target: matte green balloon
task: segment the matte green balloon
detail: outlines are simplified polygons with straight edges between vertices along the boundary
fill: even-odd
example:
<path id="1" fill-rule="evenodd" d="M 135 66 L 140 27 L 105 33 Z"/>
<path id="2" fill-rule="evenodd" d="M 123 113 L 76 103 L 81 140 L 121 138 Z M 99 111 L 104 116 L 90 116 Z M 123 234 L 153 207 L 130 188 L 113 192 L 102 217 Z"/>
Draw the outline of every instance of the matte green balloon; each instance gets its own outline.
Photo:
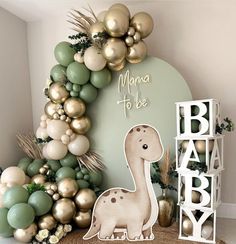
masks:
<path id="1" fill-rule="evenodd" d="M 82 180 L 77 180 L 78 185 L 80 189 L 88 188 L 89 187 L 89 183 L 85 180 L 81 179 Z"/>
<path id="2" fill-rule="evenodd" d="M 28 192 L 24 187 L 20 186 L 13 186 L 6 191 L 3 196 L 3 203 L 4 207 L 8 208 L 9 209 L 14 205 L 18 203 L 27 203 L 29 197 L 29 193 Z"/>
<path id="3" fill-rule="evenodd" d="M 73 169 L 69 167 L 63 167 L 59 169 L 56 173 L 56 181 L 58 182 L 63 179 L 66 178 L 68 178 L 75 179 L 76 175 L 76 171 Z"/>
<path id="4" fill-rule="evenodd" d="M 76 179 L 78 180 L 83 179 L 84 176 L 82 172 L 80 171 L 76 173 Z"/>
<path id="5" fill-rule="evenodd" d="M 55 160 L 51 160 L 47 161 L 47 164 L 50 168 L 52 170 L 55 172 L 62 167 L 62 166 L 59 161 Z"/>
<path id="6" fill-rule="evenodd" d="M 18 165 L 19 169 L 20 167 L 26 174 L 28 166 L 32 163 L 33 159 L 29 158 L 30 157 L 27 157 L 23 158 L 19 161 Z"/>
<path id="7" fill-rule="evenodd" d="M 85 84 L 87 85 L 83 85 L 81 90 L 79 94 L 80 98 L 87 103 L 92 103 L 96 98 L 98 93 L 96 88 L 93 85 L 89 84 Z"/>
<path id="8" fill-rule="evenodd" d="M 37 174 L 39 173 L 39 169 L 44 165 L 44 161 L 39 159 L 34 160 L 28 167 L 27 170 L 27 174 L 31 177 L 32 177 Z"/>
<path id="9" fill-rule="evenodd" d="M 62 83 L 66 82 L 67 79 L 66 74 L 66 68 L 63 66 L 59 64 L 58 64 L 54 66 L 53 67 L 50 72 L 50 74 L 54 82 L 62 82 Z"/>
<path id="10" fill-rule="evenodd" d="M 82 174 L 89 174 L 89 170 L 87 168 L 83 167 L 81 170 Z"/>
<path id="11" fill-rule="evenodd" d="M 70 90 L 70 95 L 73 97 L 78 97 L 79 96 L 79 92 L 71 91 Z"/>
<path id="12" fill-rule="evenodd" d="M 77 84 L 73 84 L 73 91 L 78 92 L 81 90 L 81 86 Z"/>
<path id="13" fill-rule="evenodd" d="M 200 187 L 201 185 L 201 180 L 198 178 L 194 177 L 194 186 L 196 187 Z M 208 179 L 209 185 L 205 190 L 208 192 L 211 192 L 211 182 L 210 177 L 205 177 Z"/>
<path id="14" fill-rule="evenodd" d="M 9 238 L 9 237 L 13 236 L 14 229 L 9 225 L 7 218 L 8 212 L 9 210 L 6 208 L 0 208 L 0 236 L 5 238 Z"/>
<path id="15" fill-rule="evenodd" d="M 60 160 L 61 165 L 65 167 L 69 167 L 74 168 L 78 166 L 78 161 L 75 155 L 71 154 L 72 153 L 67 153 L 67 154 L 64 158 Z"/>
<path id="16" fill-rule="evenodd" d="M 68 91 L 72 91 L 73 89 L 73 83 L 69 82 L 67 82 L 65 86 Z"/>
<path id="17" fill-rule="evenodd" d="M 74 56 L 76 52 L 71 46 L 72 45 L 68 42 L 61 42 L 57 44 L 54 50 L 54 53 L 55 57 L 59 64 L 60 64 L 66 67 L 71 63 L 74 61 Z"/>
<path id="18" fill-rule="evenodd" d="M 30 197 L 29 198 L 28 202 L 33 208 L 35 210 L 36 216 L 41 216 L 47 213 L 51 210 L 53 204 L 53 200 L 52 199 L 46 192 L 42 191 L 37 191 L 33 193 L 32 193 Z"/>
<path id="19" fill-rule="evenodd" d="M 8 222 L 10 225 L 11 226 L 16 229 L 24 229 L 26 228 L 34 222 L 35 215 L 35 211 L 34 210 L 29 204 L 25 203 L 17 203 L 19 204 L 15 204 L 13 207 L 12 206 L 8 212 L 7 217 Z"/>
<path id="20" fill-rule="evenodd" d="M 99 71 L 95 71 L 91 72 L 90 82 L 91 82 L 93 86 L 100 89 L 105 87 L 105 86 L 109 85 L 112 79 L 111 72 L 109 69 L 105 68 L 103 70 Z"/>
<path id="21" fill-rule="evenodd" d="M 100 186 L 102 183 L 102 178 L 103 180 L 102 174 L 99 170 L 99 172 L 95 172 L 91 171 L 89 173 L 90 178 L 90 182 L 94 185 L 96 186 Z"/>
<path id="22" fill-rule="evenodd" d="M 191 129 L 192 133 L 196 133 L 200 131 L 199 130 L 200 122 L 197 120 L 192 120 L 191 123 Z M 180 123 L 180 127 L 181 133 L 184 133 L 185 126 L 184 125 L 184 118 L 181 118 Z"/>
<path id="23" fill-rule="evenodd" d="M 70 82 L 77 84 L 82 85 L 88 82 L 88 81 L 90 77 L 90 71 L 84 64 L 76 62 L 74 62 L 70 64 L 67 69 L 67 77 Z"/>

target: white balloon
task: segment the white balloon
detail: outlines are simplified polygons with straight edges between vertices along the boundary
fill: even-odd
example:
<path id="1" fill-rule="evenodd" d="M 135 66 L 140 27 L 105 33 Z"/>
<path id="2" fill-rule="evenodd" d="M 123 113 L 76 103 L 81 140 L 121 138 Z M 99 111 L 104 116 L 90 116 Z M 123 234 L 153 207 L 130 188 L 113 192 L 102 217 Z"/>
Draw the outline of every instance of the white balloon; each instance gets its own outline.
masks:
<path id="1" fill-rule="evenodd" d="M 36 132 L 36 137 L 44 140 L 48 137 L 47 129 L 45 128 L 39 127 Z"/>
<path id="2" fill-rule="evenodd" d="M 0 195 L 2 195 L 10 188 L 8 187 L 7 186 L 5 183 L 3 183 L 1 184 L 0 185 Z"/>
<path id="3" fill-rule="evenodd" d="M 14 166 L 10 167 L 8 167 L 8 168 L 4 170 L 1 176 L 1 182 L 4 183 L 8 184 L 12 183 L 20 185 L 23 185 L 25 181 L 25 174 L 23 170 L 18 167 Z"/>
<path id="4" fill-rule="evenodd" d="M 51 159 L 55 160 L 59 160 L 65 157 L 68 151 L 67 146 L 62 143 L 61 141 L 57 140 L 54 140 L 50 141 L 47 145 L 47 149 L 46 147 L 47 153 L 47 154 Z"/>
<path id="5" fill-rule="evenodd" d="M 69 144 L 70 140 L 70 136 L 66 135 L 63 135 L 61 138 L 62 143 L 66 145 Z"/>
<path id="6" fill-rule="evenodd" d="M 74 60 L 80 63 L 84 63 L 84 55 L 83 57 L 81 52 L 77 52 L 74 56 Z"/>
<path id="7" fill-rule="evenodd" d="M 102 11 L 97 15 L 97 17 L 98 21 L 103 22 L 106 14 L 107 14 L 108 11 L 106 10 Z"/>
<path id="8" fill-rule="evenodd" d="M 213 223 L 211 221 L 207 221 L 203 224 L 202 229 L 202 230 L 201 234 L 203 238 L 207 239 L 211 237 L 213 230 Z"/>
<path id="9" fill-rule="evenodd" d="M 99 71 L 103 69 L 106 65 L 106 59 L 103 57 L 102 52 L 102 51 L 97 48 L 93 46 L 92 46 L 87 49 L 86 50 L 84 54 L 84 62 L 87 68 L 93 71 Z"/>
<path id="10" fill-rule="evenodd" d="M 73 154 L 77 156 L 80 156 L 84 154 L 89 150 L 90 144 L 88 138 L 83 135 L 77 135 L 74 140 L 69 143 L 68 146 L 68 150 Z"/>
<path id="11" fill-rule="evenodd" d="M 45 144 L 42 150 L 43 157 L 46 159 L 50 159 L 48 160 L 52 159 L 48 156 L 47 149 L 47 144 Z"/>
<path id="12" fill-rule="evenodd" d="M 3 208 L 4 207 L 3 202 L 3 197 L 4 196 L 0 195 L 0 208 Z"/>
<path id="13" fill-rule="evenodd" d="M 49 136 L 53 139 L 58 140 L 60 140 L 62 135 L 66 134 L 66 132 L 69 128 L 69 126 L 65 121 L 57 120 L 52 120 L 48 123 L 47 128 L 47 132 Z"/>

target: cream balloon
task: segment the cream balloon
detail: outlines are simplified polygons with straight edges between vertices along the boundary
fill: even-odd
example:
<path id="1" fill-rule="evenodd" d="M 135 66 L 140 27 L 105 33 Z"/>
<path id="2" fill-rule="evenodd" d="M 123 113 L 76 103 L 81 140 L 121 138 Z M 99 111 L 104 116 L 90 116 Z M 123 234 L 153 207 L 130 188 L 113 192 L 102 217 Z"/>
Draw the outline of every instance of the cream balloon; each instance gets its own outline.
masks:
<path id="1" fill-rule="evenodd" d="M 2 183 L 11 184 L 23 185 L 25 181 L 25 174 L 23 170 L 18 167 L 14 166 L 13 166 L 5 169 L 2 173 L 1 177 L 1 181 Z"/>
<path id="2" fill-rule="evenodd" d="M 77 52 L 74 56 L 74 60 L 80 63 L 84 63 L 84 57 L 81 52 Z"/>
<path id="3" fill-rule="evenodd" d="M 126 58 L 128 62 L 133 63 L 135 64 L 140 62 L 144 60 L 147 54 L 147 49 L 146 44 L 142 41 L 138 41 L 140 42 L 136 43 L 132 46 L 128 48 L 128 52 Z"/>
<path id="4" fill-rule="evenodd" d="M 42 154 L 44 158 L 50 160 L 48 159 L 52 159 L 48 156 L 47 149 L 47 145 L 46 143 L 43 147 L 42 152 Z"/>
<path id="5" fill-rule="evenodd" d="M 83 135 L 77 135 L 74 140 L 71 141 L 68 145 L 68 150 L 73 154 L 77 156 L 80 156 L 84 154 L 89 150 L 90 144 L 88 138 Z"/>
<path id="6" fill-rule="evenodd" d="M 70 128 L 68 124 L 64 121 L 60 120 L 52 120 L 48 123 L 47 128 L 47 132 L 48 134 L 52 139 L 59 140 L 61 139 L 62 135 L 66 134 L 66 131 Z"/>
<path id="7" fill-rule="evenodd" d="M 44 140 L 47 138 L 48 138 L 48 136 L 47 129 L 45 128 L 39 127 L 36 132 L 36 137 Z"/>
<path id="8" fill-rule="evenodd" d="M 102 51 L 97 48 L 93 46 L 92 46 L 87 49 L 86 50 L 84 54 L 84 62 L 87 68 L 93 71 L 99 71 L 103 69 L 106 65 L 106 59 L 103 57 L 102 52 Z"/>
<path id="9" fill-rule="evenodd" d="M 97 17 L 98 21 L 103 22 L 106 14 L 107 14 L 108 11 L 106 10 L 102 11 L 97 15 Z"/>
<path id="10" fill-rule="evenodd" d="M 59 160 L 65 157 L 68 151 L 67 146 L 62 143 L 61 141 L 57 140 L 54 140 L 50 141 L 47 145 L 47 149 L 46 147 L 47 153 L 48 157 L 54 160 Z"/>
<path id="11" fill-rule="evenodd" d="M 117 4 L 113 4 L 110 8 L 109 10 L 116 9 L 117 9 L 121 11 L 129 18 L 130 18 L 130 12 L 128 8 L 128 6 L 127 8 L 124 4 L 118 3 Z"/>
<path id="12" fill-rule="evenodd" d="M 212 222 L 208 220 L 209 221 L 207 221 L 202 225 L 202 229 L 201 234 L 203 238 L 208 239 L 211 237 L 213 230 L 213 224 Z"/>
<path id="13" fill-rule="evenodd" d="M 16 229 L 14 232 L 14 236 L 15 240 L 19 241 L 20 242 L 27 243 L 31 242 L 32 238 L 37 234 L 37 229 L 38 229 L 36 224 L 34 223 L 30 225 L 30 226 L 25 229 Z"/>

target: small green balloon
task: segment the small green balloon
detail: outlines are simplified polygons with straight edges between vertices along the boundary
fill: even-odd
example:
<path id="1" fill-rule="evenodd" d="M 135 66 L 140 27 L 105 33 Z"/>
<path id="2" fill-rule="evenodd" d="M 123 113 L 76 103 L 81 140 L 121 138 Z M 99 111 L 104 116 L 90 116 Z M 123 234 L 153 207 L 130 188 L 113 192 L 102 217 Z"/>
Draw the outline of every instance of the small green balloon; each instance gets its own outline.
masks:
<path id="1" fill-rule="evenodd" d="M 84 176 L 82 172 L 80 171 L 76 173 L 76 179 L 78 180 L 83 179 Z"/>
<path id="2" fill-rule="evenodd" d="M 60 64 L 66 67 L 71 63 L 74 61 L 74 56 L 76 52 L 71 46 L 72 45 L 68 42 L 61 42 L 57 44 L 54 50 L 54 53 L 55 57 L 59 64 Z"/>
<path id="3" fill-rule="evenodd" d="M 89 184 L 86 180 L 80 179 L 81 180 L 77 180 L 78 185 L 80 189 L 89 188 Z"/>
<path id="4" fill-rule="evenodd" d="M 76 175 L 76 171 L 73 169 L 69 167 L 63 167 L 59 169 L 56 173 L 56 181 L 58 182 L 63 179 L 66 178 L 68 178 L 75 179 Z"/>
<path id="5" fill-rule="evenodd" d="M 86 174 L 87 175 L 84 175 L 83 179 L 87 181 L 89 181 L 90 177 L 90 176 Z"/>
<path id="6" fill-rule="evenodd" d="M 90 182 L 94 185 L 96 186 L 100 186 L 102 183 L 102 178 L 103 180 L 102 173 L 101 171 L 93 172 L 95 171 L 90 171 L 89 174 L 90 178 Z"/>
<path id="7" fill-rule="evenodd" d="M 96 98 L 98 93 L 96 88 L 93 85 L 89 84 L 85 84 L 87 85 L 83 85 L 81 90 L 79 94 L 80 98 L 87 103 L 92 103 Z"/>
<path id="8" fill-rule="evenodd" d="M 195 133 L 199 132 L 200 121 L 196 120 L 192 120 L 191 123 L 191 132 L 194 133 Z M 181 118 L 180 123 L 180 129 L 181 133 L 184 133 L 185 131 L 185 125 L 184 118 Z"/>
<path id="9" fill-rule="evenodd" d="M 13 236 L 14 229 L 9 225 L 7 218 L 8 212 L 9 210 L 6 208 L 0 208 L 0 236 L 5 238 L 9 238 L 9 237 Z"/>
<path id="10" fill-rule="evenodd" d="M 10 225 L 12 227 L 16 229 L 24 229 L 26 228 L 34 222 L 35 214 L 34 210 L 29 204 L 25 203 L 17 203 L 19 204 L 15 204 L 13 207 L 12 206 L 8 212 L 7 217 L 8 222 Z"/>
<path id="11" fill-rule="evenodd" d="M 84 64 L 76 62 L 74 62 L 70 64 L 67 69 L 67 77 L 70 82 L 77 84 L 82 85 L 88 82 L 88 81 L 90 77 L 90 71 Z"/>
<path id="12" fill-rule="evenodd" d="M 51 170 L 55 172 L 61 168 L 62 166 L 59 161 L 55 160 L 51 160 L 47 161 L 47 163 L 48 167 L 49 166 Z"/>
<path id="13" fill-rule="evenodd" d="M 70 95 L 73 97 L 78 97 L 79 95 L 79 93 L 74 91 L 70 91 Z"/>
<path id="14" fill-rule="evenodd" d="M 31 177 L 32 177 L 37 174 L 39 173 L 39 169 L 44 165 L 44 161 L 39 159 L 34 160 L 28 167 L 27 170 L 27 174 Z"/>
<path id="15" fill-rule="evenodd" d="M 60 160 L 60 162 L 63 167 L 67 167 L 74 168 L 78 166 L 78 161 L 75 155 L 71 154 L 72 153 L 67 153 L 67 154 L 64 158 Z"/>
<path id="16" fill-rule="evenodd" d="M 81 170 L 82 174 L 84 175 L 89 173 L 89 170 L 87 168 L 83 167 Z"/>
<path id="17" fill-rule="evenodd" d="M 201 185 L 201 180 L 199 178 L 195 177 L 194 178 L 194 186 L 196 187 L 200 187 Z M 208 180 L 209 184 L 207 188 L 205 189 L 207 192 L 211 192 L 211 182 L 210 177 L 206 177 Z"/>
<path id="18" fill-rule="evenodd" d="M 81 86 L 77 84 L 73 84 L 73 91 L 78 92 L 81 90 Z"/>
<path id="19" fill-rule="evenodd" d="M 33 160 L 31 158 L 27 157 L 23 158 L 19 161 L 18 165 L 19 169 L 20 167 L 26 174 L 28 166 L 31 164 Z"/>
<path id="20" fill-rule="evenodd" d="M 30 197 L 29 198 L 28 202 L 33 208 L 35 210 L 36 216 L 41 216 L 47 213 L 51 210 L 53 204 L 53 200 L 52 199 L 46 192 L 42 191 L 37 191 L 33 193 L 32 193 Z"/>
<path id="21" fill-rule="evenodd" d="M 66 82 L 67 79 L 66 74 L 66 68 L 63 66 L 59 64 L 58 64 L 54 66 L 53 67 L 50 72 L 50 74 L 54 82 L 62 82 L 62 83 Z"/>
<path id="22" fill-rule="evenodd" d="M 105 86 L 109 85 L 112 79 L 111 72 L 109 69 L 105 68 L 103 70 L 99 71 L 95 71 L 91 72 L 90 82 L 91 82 L 93 86 L 100 89 L 105 87 Z"/>
<path id="23" fill-rule="evenodd" d="M 13 186 L 6 191 L 3 196 L 3 203 L 4 207 L 8 208 L 9 209 L 14 205 L 18 203 L 27 203 L 29 197 L 29 193 L 28 192 L 24 187 L 20 186 Z"/>
<path id="24" fill-rule="evenodd" d="M 73 83 L 69 82 L 67 82 L 65 86 L 68 91 L 72 91 L 73 89 Z"/>
<path id="25" fill-rule="evenodd" d="M 199 155 L 199 159 L 201 163 L 206 163 L 206 154 L 199 154 L 198 157 Z"/>

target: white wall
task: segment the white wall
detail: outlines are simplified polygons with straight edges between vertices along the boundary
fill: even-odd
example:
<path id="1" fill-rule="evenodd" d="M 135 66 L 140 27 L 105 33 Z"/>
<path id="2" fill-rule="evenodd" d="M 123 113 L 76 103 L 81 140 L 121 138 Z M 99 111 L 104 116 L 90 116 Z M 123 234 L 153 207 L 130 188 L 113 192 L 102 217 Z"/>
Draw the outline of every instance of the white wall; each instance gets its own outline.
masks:
<path id="1" fill-rule="evenodd" d="M 220 99 L 222 104 L 223 116 L 230 116 L 236 123 L 236 97 L 235 93 L 236 87 L 236 74 L 235 70 L 236 64 L 235 46 L 236 40 L 236 30 L 235 26 L 236 20 L 236 2 L 232 1 L 192 0 L 194 1 L 187 0 L 183 1 L 149 1 L 137 2 L 134 4 L 128 5 L 133 13 L 140 11 L 147 11 L 153 16 L 155 23 L 155 28 L 152 35 L 146 40 L 149 48 L 149 54 L 163 59 L 177 68 L 185 78 L 191 89 L 195 99 L 208 98 L 213 98 Z M 34 22 L 28 24 L 28 34 L 30 67 L 33 102 L 33 113 L 34 129 L 38 126 L 40 114 L 42 113 L 45 100 L 42 95 L 42 91 L 44 86 L 45 81 L 49 74 L 50 69 L 55 62 L 53 54 L 53 49 L 56 43 L 62 40 L 65 40 L 69 32 L 69 26 L 66 22 L 66 13 L 67 9 L 65 9 L 64 15 L 50 17 L 42 21 Z M 223 185 L 222 190 L 223 202 L 232 203 L 236 203 L 236 191 L 233 190 L 236 168 L 235 160 L 236 156 L 236 139 L 235 132 L 226 136 L 225 141 L 225 170 L 223 174 Z M 98 6 L 92 5 L 93 9 L 97 12 L 101 10 Z M 108 9 L 109 4 L 106 1 Z"/>
<path id="2" fill-rule="evenodd" d="M 27 27 L 25 22 L 1 8 L 0 9 L 0 67 L 0 102 L 1 106 L 0 119 L 0 128 L 1 133 L 0 138 L 0 166 L 4 168 L 13 164 L 16 164 L 17 162 L 23 154 L 17 145 L 15 135 L 18 133 L 26 133 L 33 130 L 32 121 L 32 113 L 29 72 L 28 61 L 27 38 Z"/>

